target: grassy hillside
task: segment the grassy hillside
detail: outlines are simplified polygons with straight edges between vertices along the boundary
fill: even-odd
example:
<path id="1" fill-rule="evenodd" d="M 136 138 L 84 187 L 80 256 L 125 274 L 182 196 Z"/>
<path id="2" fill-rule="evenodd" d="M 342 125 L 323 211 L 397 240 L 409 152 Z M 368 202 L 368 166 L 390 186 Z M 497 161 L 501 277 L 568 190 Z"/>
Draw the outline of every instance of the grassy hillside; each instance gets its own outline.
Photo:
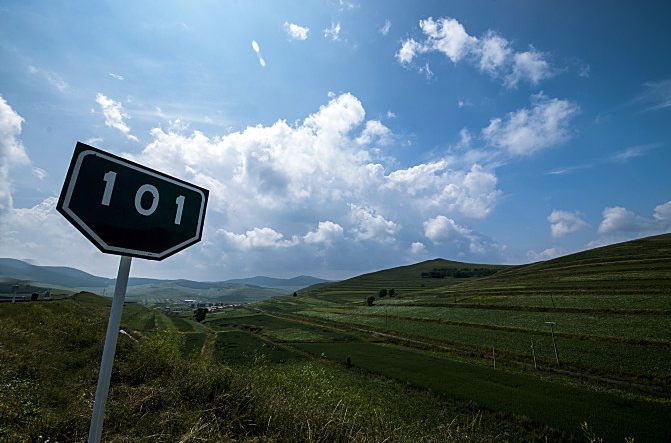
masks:
<path id="1" fill-rule="evenodd" d="M 502 265 L 490 265 L 472 264 L 439 259 L 434 259 L 411 265 L 369 273 L 342 281 L 329 284 L 320 284 L 304 289 L 299 293 L 333 301 L 348 302 L 358 302 L 370 295 L 377 296 L 379 289 L 394 289 L 398 295 L 411 293 L 429 288 L 443 287 L 461 282 L 467 279 L 461 278 L 423 278 L 421 274 L 440 269 L 455 269 L 462 270 L 485 269 L 497 271 L 507 268 Z"/>
<path id="2" fill-rule="evenodd" d="M 408 382 L 454 398 L 474 400 L 486 408 L 528 416 L 539 422 L 579 435 L 578 424 L 587 420 L 599 434 L 619 441 L 631 434 L 644 441 L 671 436 L 671 331 L 671 235 L 667 234 L 599 248 L 544 262 L 520 266 L 498 267 L 495 274 L 480 278 L 422 278 L 421 273 L 434 268 L 471 268 L 486 267 L 438 260 L 368 274 L 342 282 L 310 288 L 296 297 L 281 297 L 255 305 L 258 311 L 300 324 L 335 328 L 341 332 L 355 334 L 368 343 L 335 342 L 325 339 L 294 341 L 291 346 L 341 362 L 346 354 L 372 372 Z M 363 301 L 383 288 L 396 288 L 396 296 L 377 298 L 371 307 Z M 269 325 L 262 333 L 270 337 L 276 334 Z M 464 384 L 481 387 L 465 391 Z M 515 390 L 507 393 L 505 386 L 516 386 Z M 444 371 L 459 377 L 451 380 Z"/>

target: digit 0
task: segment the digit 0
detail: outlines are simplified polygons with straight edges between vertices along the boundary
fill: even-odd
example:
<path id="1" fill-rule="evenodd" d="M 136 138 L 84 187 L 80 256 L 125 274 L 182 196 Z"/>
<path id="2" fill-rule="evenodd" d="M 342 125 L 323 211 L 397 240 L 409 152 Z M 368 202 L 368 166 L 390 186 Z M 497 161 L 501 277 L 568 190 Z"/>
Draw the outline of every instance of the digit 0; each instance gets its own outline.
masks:
<path id="1" fill-rule="evenodd" d="M 141 215 L 148 216 L 154 213 L 158 205 L 159 201 L 159 194 L 157 188 L 154 186 L 149 184 L 145 184 L 140 187 L 136 193 L 135 200 L 135 208 Z M 147 192 L 152 193 L 153 199 L 151 205 L 148 209 L 142 208 L 142 196 Z"/>

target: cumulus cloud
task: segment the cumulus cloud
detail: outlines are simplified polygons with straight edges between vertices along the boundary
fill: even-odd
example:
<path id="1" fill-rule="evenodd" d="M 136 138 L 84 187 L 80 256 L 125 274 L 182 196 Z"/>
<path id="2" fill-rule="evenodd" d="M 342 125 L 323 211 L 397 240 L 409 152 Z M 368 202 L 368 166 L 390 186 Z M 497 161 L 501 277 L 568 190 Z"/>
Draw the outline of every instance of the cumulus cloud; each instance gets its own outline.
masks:
<path id="1" fill-rule="evenodd" d="M 486 254 L 493 255 L 500 252 L 500 248 L 496 243 L 465 226 L 459 224 L 452 219 L 442 215 L 435 216 L 437 217 L 427 219 L 423 224 L 424 230 L 424 235 L 436 245 L 447 245 L 449 252 L 460 257 L 465 256 L 467 252 L 472 255 L 482 255 Z"/>
<path id="2" fill-rule="evenodd" d="M 394 236 L 400 228 L 398 224 L 392 221 L 387 219 L 372 208 L 359 206 L 355 204 L 350 204 L 350 214 L 351 220 L 354 226 L 353 230 L 355 238 L 359 240 L 374 240 L 382 242 L 394 241 Z"/>
<path id="3" fill-rule="evenodd" d="M 337 23 L 332 23 L 330 27 L 326 28 L 323 30 L 324 34 L 324 37 L 333 41 L 338 41 L 340 38 L 341 26 L 339 22 L 335 22 Z"/>
<path id="4" fill-rule="evenodd" d="M 504 37 L 490 30 L 480 37 L 470 35 L 459 21 L 450 17 L 446 17 L 435 19 L 431 17 L 418 22 L 424 38 L 421 42 L 409 37 L 403 41 L 396 57 L 401 64 L 409 65 L 418 55 L 429 52 L 440 52 L 456 64 L 463 61 L 468 63 L 494 78 L 501 79 L 507 87 L 515 87 L 521 82 L 527 82 L 533 85 L 537 84 L 542 80 L 554 74 L 545 54 L 531 47 L 527 51 L 517 52 L 513 50 L 509 41 Z"/>
<path id="5" fill-rule="evenodd" d="M 109 72 L 111 73 L 108 73 L 109 76 L 117 80 L 122 81 L 125 79 L 122 75 L 117 74 L 113 73 Z"/>
<path id="6" fill-rule="evenodd" d="M 131 130 L 124 120 L 130 117 L 124 110 L 122 104 L 109 98 L 101 93 L 97 93 L 96 98 L 96 102 L 100 105 L 105 121 L 105 125 L 118 130 L 130 140 L 137 142 L 138 138 L 131 134 Z"/>
<path id="7" fill-rule="evenodd" d="M 14 111 L 4 98 L 0 96 L 0 215 L 11 209 L 13 204 L 10 175 L 11 168 L 22 165 L 30 165 L 30 160 L 26 151 L 19 138 L 21 131 L 22 124 L 24 120 L 18 113 Z"/>
<path id="8" fill-rule="evenodd" d="M 582 219 L 580 213 L 560 210 L 554 210 L 547 218 L 551 225 L 550 224 L 551 235 L 556 238 L 564 236 L 569 234 L 574 233 L 589 227 L 589 224 Z"/>
<path id="9" fill-rule="evenodd" d="M 602 220 L 597 230 L 599 237 L 588 244 L 587 247 L 595 247 L 647 236 L 667 233 L 671 231 L 671 201 L 659 204 L 655 207 L 651 217 L 642 216 L 626 208 L 620 206 L 606 207 L 602 212 Z"/>
<path id="10" fill-rule="evenodd" d="M 426 250 L 426 249 L 425 245 L 421 242 L 413 242 L 410 247 L 410 253 L 414 255 L 418 255 L 423 254 Z"/>
<path id="11" fill-rule="evenodd" d="M 320 221 L 316 230 L 308 232 L 302 239 L 308 244 L 323 244 L 327 246 L 331 246 L 335 242 L 342 238 L 344 231 L 341 225 L 328 220 L 326 221 Z"/>
<path id="12" fill-rule="evenodd" d="M 386 267 L 404 264 L 413 256 L 409 246 L 425 233 L 424 222 L 439 215 L 449 218 L 465 230 L 459 240 L 426 246 L 430 251 L 445 256 L 494 260 L 498 250 L 484 237 L 469 230 L 466 219 L 486 217 L 494 208 L 500 195 L 494 171 L 477 164 L 458 165 L 447 157 L 400 168 L 392 156 L 381 165 L 376 152 L 386 138 L 392 145 L 397 138 L 380 121 L 368 119 L 362 103 L 349 92 L 332 96 L 328 102 L 300 121 L 290 124 L 281 119 L 269 125 L 256 125 L 218 136 L 171 126 L 150 130 L 151 140 L 137 153 L 121 153 L 125 157 L 205 187 L 211 190 L 203 242 L 155 266 L 150 263 L 139 263 L 134 270 L 139 275 L 165 276 L 213 279 L 262 273 L 287 276 L 297 271 L 338 278 L 370 270 L 371 265 Z M 50 242 L 48 236 L 36 237 L 40 245 L 21 255 L 18 245 L 31 241 L 33 226 L 39 226 L 38 218 L 45 212 L 39 206 L 22 214 L 12 211 L 12 230 L 2 230 L 4 244 L 12 244 L 11 256 L 34 258 L 43 263 L 62 258 L 65 264 L 96 270 L 94 265 L 87 266 L 89 250 L 96 250 L 85 241 L 73 243 L 68 255 L 51 256 L 51 250 L 62 247 L 60 241 L 79 234 L 66 224 L 52 233 L 56 238 Z M 44 201 L 50 209 L 53 202 Z"/>
<path id="13" fill-rule="evenodd" d="M 298 40 L 307 40 L 309 33 L 309 27 L 305 26 L 301 26 L 297 24 L 285 22 L 284 27 L 287 33 L 291 39 Z"/>
<path id="14" fill-rule="evenodd" d="M 398 52 L 396 53 L 396 57 L 401 64 L 408 64 L 412 62 L 417 55 L 421 53 L 426 52 L 426 48 L 424 46 L 413 39 L 410 38 L 405 40 L 402 45 Z"/>
<path id="15" fill-rule="evenodd" d="M 504 118 L 491 119 L 489 125 L 482 130 L 482 136 L 489 145 L 505 151 L 510 155 L 519 156 L 529 155 L 540 150 L 548 148 L 566 141 L 570 136 L 569 124 L 571 120 L 579 111 L 579 107 L 572 102 L 555 98 L 551 99 L 540 93 L 532 97 L 532 105 L 530 109 L 524 108 L 510 113 Z"/>
<path id="16" fill-rule="evenodd" d="M 237 234 L 224 230 L 219 231 L 234 247 L 243 250 L 262 248 L 284 248 L 293 246 L 298 243 L 298 238 L 285 239 L 284 235 L 268 227 L 262 228 L 254 228 L 241 234 Z"/>
<path id="17" fill-rule="evenodd" d="M 384 36 L 388 35 L 389 32 L 391 28 L 391 21 L 388 19 L 386 19 L 384 24 L 378 30 L 378 32 Z"/>
<path id="18" fill-rule="evenodd" d="M 608 207 L 603 210 L 603 219 L 599 226 L 598 231 L 599 234 L 615 236 L 630 237 L 663 233 L 671 229 L 671 201 L 655 206 L 652 218 L 642 217 L 623 207 Z"/>

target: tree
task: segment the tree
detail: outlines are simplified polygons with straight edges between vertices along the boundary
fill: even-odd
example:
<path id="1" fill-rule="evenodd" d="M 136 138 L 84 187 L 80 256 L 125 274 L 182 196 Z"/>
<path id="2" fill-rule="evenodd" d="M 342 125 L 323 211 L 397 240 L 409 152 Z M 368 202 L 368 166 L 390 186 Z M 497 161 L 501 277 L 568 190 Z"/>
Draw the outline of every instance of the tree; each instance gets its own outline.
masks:
<path id="1" fill-rule="evenodd" d="M 380 289 L 379 292 L 379 297 L 382 298 L 386 296 L 387 294 L 387 289 Z"/>
<path id="2" fill-rule="evenodd" d="M 389 289 L 388 293 L 389 297 L 393 297 L 395 294 L 395 289 L 391 288 L 393 289 Z"/>
<path id="3" fill-rule="evenodd" d="M 194 318 L 197 322 L 201 322 L 206 318 L 207 312 L 207 308 L 204 308 L 200 307 L 202 308 L 197 308 L 194 312 Z"/>
<path id="4" fill-rule="evenodd" d="M 369 296 L 366 300 L 368 306 L 373 306 L 375 299 L 375 297 L 373 296 Z"/>
<path id="5" fill-rule="evenodd" d="M 39 296 L 39 294 L 35 292 L 34 291 L 31 295 L 31 301 L 37 301 Z"/>
<path id="6" fill-rule="evenodd" d="M 297 292 L 293 292 L 293 297 L 296 297 L 298 295 Z"/>

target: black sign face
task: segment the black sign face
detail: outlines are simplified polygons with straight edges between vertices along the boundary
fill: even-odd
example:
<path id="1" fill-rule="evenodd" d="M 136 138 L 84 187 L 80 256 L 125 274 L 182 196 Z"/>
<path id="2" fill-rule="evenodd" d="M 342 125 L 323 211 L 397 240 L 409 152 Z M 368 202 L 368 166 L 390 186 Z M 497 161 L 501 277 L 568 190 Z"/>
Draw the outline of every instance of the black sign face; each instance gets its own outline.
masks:
<path id="1" fill-rule="evenodd" d="M 103 252 L 155 260 L 161 260 L 201 240 L 208 194 L 208 190 L 202 188 L 82 143 L 78 141 L 56 209 Z"/>

